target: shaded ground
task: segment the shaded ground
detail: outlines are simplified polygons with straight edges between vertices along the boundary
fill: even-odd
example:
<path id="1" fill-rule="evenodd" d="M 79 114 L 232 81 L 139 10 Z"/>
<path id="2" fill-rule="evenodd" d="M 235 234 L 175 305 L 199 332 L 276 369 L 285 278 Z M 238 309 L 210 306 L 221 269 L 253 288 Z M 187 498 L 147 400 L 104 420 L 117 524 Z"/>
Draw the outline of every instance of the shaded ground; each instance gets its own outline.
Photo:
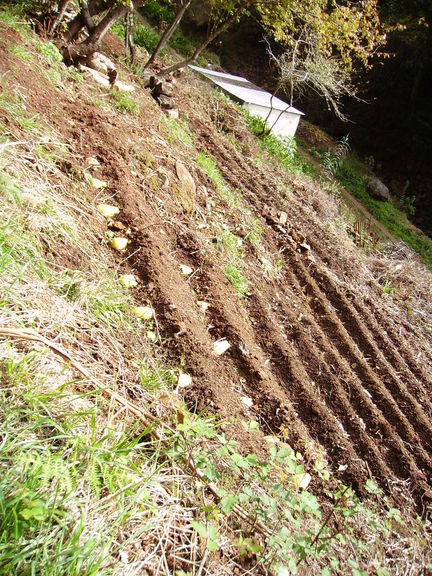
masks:
<path id="1" fill-rule="evenodd" d="M 343 479 L 360 491 L 371 474 L 401 507 L 398 485 L 407 483 L 419 512 L 425 513 L 431 502 L 432 450 L 432 352 L 430 337 L 422 330 L 414 313 L 386 294 L 366 256 L 357 250 L 344 233 L 329 226 L 334 210 L 314 183 L 257 162 L 258 147 L 241 123 L 237 110 L 224 103 L 215 104 L 189 72 L 177 85 L 174 98 L 182 116 L 188 121 L 193 142 L 182 142 L 163 119 L 160 109 L 143 88 L 136 97 L 141 103 L 140 116 L 118 112 L 105 105 L 111 98 L 96 86 L 83 84 L 74 93 L 38 83 L 38 71 L 3 50 L 16 39 L 12 33 L 0 39 L 0 73 L 10 92 L 18 89 L 24 95 L 27 109 L 58 128 L 82 165 L 64 164 L 63 170 L 78 174 L 91 156 L 100 162 L 92 173 L 109 184 L 103 193 L 94 191 L 95 200 L 104 197 L 122 208 L 121 222 L 129 231 L 131 243 L 126 254 L 118 257 L 118 270 L 136 274 L 141 281 L 134 294 L 139 301 L 150 301 L 156 312 L 161 347 L 175 366 L 182 361 L 195 382 L 185 398 L 191 407 L 218 412 L 231 420 L 246 415 L 256 418 L 265 432 L 282 436 L 303 454 L 311 441 L 321 444 L 335 470 L 341 465 Z M 243 266 L 249 281 L 249 294 L 241 299 L 223 273 L 220 254 L 216 248 L 218 231 L 223 224 L 243 239 Z M 241 190 L 241 208 L 221 200 L 213 182 L 196 162 L 198 152 L 203 150 L 214 159 L 230 190 Z M 179 159 L 189 170 L 198 186 L 192 210 L 186 210 L 179 194 L 175 165 Z M 258 244 L 247 242 L 250 210 L 264 232 Z M 83 266 L 67 248 L 55 251 L 58 262 L 68 267 Z M 221 358 L 213 355 L 213 342 L 226 337 L 232 346 Z M 233 122 L 219 125 L 212 120 L 215 105 L 222 106 Z M 267 270 L 262 260 L 283 261 L 282 269 Z M 194 270 L 188 278 L 181 274 L 180 265 L 185 263 Z M 278 214 L 283 210 L 289 218 L 282 226 Z M 245 395 L 253 400 L 249 409 L 242 401 Z M 210 305 L 205 314 L 198 302 L 205 301 Z M 24 136 L 11 127 L 18 139 Z"/>

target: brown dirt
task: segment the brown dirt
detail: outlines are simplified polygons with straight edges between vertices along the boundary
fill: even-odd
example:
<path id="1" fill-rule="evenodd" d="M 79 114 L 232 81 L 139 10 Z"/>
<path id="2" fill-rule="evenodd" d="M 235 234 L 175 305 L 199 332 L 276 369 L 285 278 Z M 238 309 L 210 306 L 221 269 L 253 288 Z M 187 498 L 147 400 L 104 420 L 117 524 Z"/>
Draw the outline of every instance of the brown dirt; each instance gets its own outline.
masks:
<path id="1" fill-rule="evenodd" d="M 407 482 L 418 510 L 423 513 L 431 502 L 430 479 L 432 475 L 432 362 L 431 345 L 414 320 L 395 305 L 388 306 L 381 287 L 368 273 L 366 258 L 350 242 L 327 229 L 316 206 L 318 193 L 312 184 L 253 162 L 255 143 L 239 132 L 236 139 L 251 152 L 247 157 L 220 130 L 211 121 L 211 104 L 183 79 L 176 89 L 176 102 L 183 117 L 187 118 L 196 142 L 193 147 L 171 140 L 158 106 L 145 91 L 137 96 L 141 104 L 140 117 L 101 109 L 93 103 L 97 96 L 109 101 L 109 96 L 94 85 L 67 86 L 64 90 L 40 81 L 40 72 L 30 63 L 22 63 L 4 49 L 17 40 L 12 32 L 0 39 L 0 75 L 7 80 L 7 91 L 20 90 L 28 110 L 38 114 L 41 122 L 54 125 L 68 143 L 78 166 L 63 166 L 70 172 L 82 170 L 87 157 L 96 157 L 100 163 L 93 175 L 108 182 L 107 194 L 122 208 L 121 220 L 131 231 L 132 241 L 126 257 L 118 256 L 119 270 L 133 272 L 142 280 L 134 292 L 137 301 L 150 301 L 155 308 L 162 349 L 175 367 L 182 359 L 194 382 L 185 399 L 193 409 L 217 411 L 228 419 L 257 418 L 264 433 L 284 436 L 293 447 L 304 453 L 311 439 L 323 447 L 335 471 L 340 463 L 347 466 L 342 478 L 360 491 L 371 473 L 397 502 L 397 482 Z M 215 159 L 225 179 L 233 189 L 241 189 L 243 198 L 265 229 L 261 248 L 246 243 L 245 268 L 250 280 L 250 295 L 241 300 L 224 275 L 217 252 L 212 247 L 215 231 L 202 225 L 215 218 L 240 231 L 245 225 L 241 213 L 219 199 L 213 183 L 196 162 L 197 151 L 204 150 Z M 195 213 L 184 213 L 172 189 L 177 180 L 175 165 L 179 159 L 194 176 L 197 186 Z M 279 278 L 264 275 L 259 260 L 263 249 L 266 254 L 279 255 L 286 261 Z M 220 358 L 212 355 L 212 343 L 223 336 L 231 342 L 230 350 Z M 54 257 L 66 266 L 76 265 L 63 246 Z M 277 190 L 281 180 L 292 188 L 292 196 L 284 196 Z M 279 226 L 277 213 L 283 209 L 289 215 L 286 227 Z M 187 264 L 195 270 L 188 279 L 180 273 L 180 264 Z M 297 237 L 305 238 L 311 250 L 301 250 Z M 211 305 L 204 315 L 197 301 L 205 300 Z M 249 410 L 240 399 L 246 395 L 254 401 Z M 9 127 L 15 137 L 22 136 L 16 126 Z"/>

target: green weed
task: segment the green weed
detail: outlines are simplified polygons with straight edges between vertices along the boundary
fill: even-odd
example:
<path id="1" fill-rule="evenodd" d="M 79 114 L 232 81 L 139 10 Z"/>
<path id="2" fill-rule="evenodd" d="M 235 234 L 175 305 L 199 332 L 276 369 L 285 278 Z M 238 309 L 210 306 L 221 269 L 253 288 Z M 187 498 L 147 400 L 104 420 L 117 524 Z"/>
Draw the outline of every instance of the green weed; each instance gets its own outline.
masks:
<path id="1" fill-rule="evenodd" d="M 234 264 L 227 264 L 223 270 L 226 277 L 232 285 L 238 294 L 242 297 L 248 295 L 248 280 L 240 268 Z"/>
<path id="2" fill-rule="evenodd" d="M 281 276 L 284 264 L 284 260 L 279 257 L 274 258 L 261 258 L 261 262 L 264 274 L 267 278 L 272 279 L 280 278 Z"/>
<path id="3" fill-rule="evenodd" d="M 241 255 L 242 240 L 228 229 L 222 229 L 218 231 L 217 238 L 217 245 L 219 249 L 222 253 L 229 261 L 233 261 L 241 258 L 242 254 Z"/>
<path id="4" fill-rule="evenodd" d="M 24 100 L 20 96 L 19 94 L 12 96 L 4 90 L 0 93 L 0 108 L 4 110 L 23 130 L 32 133 L 39 133 L 41 128 L 37 120 L 37 115 L 32 116 L 27 112 Z"/>
<path id="5" fill-rule="evenodd" d="M 0 275 L 3 279 L 2 289 L 6 295 L 30 270 L 42 279 L 46 276 L 46 267 L 36 240 L 33 235 L 26 231 L 25 221 L 19 212 L 19 208 L 22 204 L 22 191 L 9 176 L 0 173 L 0 188 L 4 207 L 14 206 L 15 210 L 8 214 L 2 212 L 0 223 Z"/>
<path id="6" fill-rule="evenodd" d="M 151 54 L 156 47 L 159 41 L 159 34 L 151 28 L 146 27 L 142 25 L 137 25 L 134 31 L 134 41 L 137 46 L 143 47 Z M 159 56 L 163 57 L 166 53 L 166 49 L 162 49 Z"/>
<path id="7" fill-rule="evenodd" d="M 268 134 L 264 124 L 263 119 L 252 115 L 245 109 L 241 108 L 243 114 L 253 134 L 259 138 L 260 145 L 272 158 L 277 159 L 280 164 L 289 172 L 312 177 L 316 175 L 316 169 L 313 164 L 308 162 L 298 153 L 295 138 L 281 138 L 272 134 Z"/>
<path id="8" fill-rule="evenodd" d="M 44 380 L 40 372 L 40 360 L 44 357 L 44 352 L 32 352 L 19 359 L 9 359 L 1 363 L 2 385 L 0 392 L 0 507 L 0 574 L 31 574 L 30 567 L 34 573 L 52 576 L 92 576 L 109 573 L 108 566 L 119 549 L 118 536 L 123 528 L 131 530 L 129 538 L 133 538 L 133 525 L 128 526 L 131 516 L 138 518 L 144 514 L 150 519 L 154 509 L 148 498 L 154 472 L 148 454 L 143 459 L 139 454 L 140 433 L 131 436 L 97 422 L 99 418 L 98 402 L 90 406 L 86 395 L 66 394 L 62 388 L 56 392 L 43 391 Z M 71 401 L 82 405 L 83 409 L 71 410 Z M 106 506 L 102 498 L 107 495 L 114 506 Z M 99 394 L 93 395 L 97 402 Z"/>
<path id="9" fill-rule="evenodd" d="M 22 44 L 18 44 L 11 46 L 9 50 L 10 54 L 11 54 L 20 60 L 26 62 L 32 60 L 33 56 Z"/>
<path id="10" fill-rule="evenodd" d="M 383 287 L 383 294 L 389 295 L 392 296 L 394 295 L 395 291 L 394 287 L 391 286 L 391 282 L 387 281 L 386 281 Z"/>
<path id="11" fill-rule="evenodd" d="M 63 60 L 62 56 L 59 50 L 55 44 L 51 42 L 43 41 L 38 40 L 36 44 L 36 49 L 38 53 L 42 58 L 43 61 L 49 66 L 58 66 Z"/>
<path id="12" fill-rule="evenodd" d="M 200 516 L 191 523 L 192 527 L 205 541 L 209 551 L 220 550 L 224 525 L 232 526 L 240 506 L 242 519 L 248 518 L 254 525 L 254 531 L 242 530 L 233 542 L 241 557 L 247 556 L 273 573 L 282 575 L 301 573 L 301 566 L 307 565 L 309 573 L 331 574 L 341 572 L 342 566 L 349 567 L 349 573 L 358 576 L 367 574 L 366 568 L 372 560 L 376 574 L 388 575 L 392 572 L 387 569 L 388 558 L 383 554 L 385 542 L 392 539 L 398 531 L 402 521 L 401 511 L 388 507 L 383 499 L 382 492 L 371 479 L 364 484 L 370 500 L 362 503 L 351 488 L 337 481 L 331 490 L 330 509 L 325 510 L 309 488 L 316 480 L 330 488 L 331 475 L 323 455 L 318 453 L 306 464 L 302 455 L 295 451 L 286 443 L 272 442 L 265 448 L 266 456 L 258 457 L 254 454 L 241 454 L 237 442 L 227 438 L 213 420 L 187 415 L 182 423 L 177 425 L 179 443 L 169 453 L 170 457 L 180 461 L 191 457 L 206 481 L 218 486 L 219 499 L 204 507 Z M 259 424 L 254 420 L 242 423 L 251 434 L 259 432 Z M 413 530 L 423 530 L 419 523 Z M 416 543 L 410 552 L 416 554 Z"/>
<path id="13" fill-rule="evenodd" d="M 97 319 L 114 328 L 118 329 L 128 321 L 131 322 L 131 313 L 130 313 L 132 302 L 130 297 L 125 290 L 120 284 L 116 274 L 107 270 L 96 280 L 90 280 L 83 282 L 79 285 L 79 292 L 81 301 L 81 305 L 86 307 L 90 315 Z"/>
<path id="14" fill-rule="evenodd" d="M 115 86 L 111 92 L 114 107 L 122 112 L 126 112 L 138 116 L 140 113 L 140 109 L 139 105 L 133 98 L 129 93 L 120 91 Z"/>
<path id="15" fill-rule="evenodd" d="M 159 26 L 163 25 L 171 21 L 175 14 L 174 10 L 172 5 L 168 4 L 162 3 L 156 0 L 148 0 L 145 4 L 142 9 L 143 14 L 153 23 Z"/>
<path id="16" fill-rule="evenodd" d="M 194 142 L 187 120 L 183 118 L 181 119 L 176 119 L 164 116 L 162 119 L 163 124 L 167 127 L 169 132 L 168 137 L 168 141 L 173 142 L 178 140 L 190 147 L 193 146 Z"/>
<path id="17" fill-rule="evenodd" d="M 68 79 L 72 81 L 80 84 L 84 81 L 84 77 L 82 73 L 76 68 L 73 66 L 69 66 L 66 71 L 66 75 Z"/>
<path id="18" fill-rule="evenodd" d="M 150 366 L 148 362 L 144 361 L 140 366 L 139 373 L 142 387 L 148 391 L 160 391 L 173 389 L 176 383 L 176 379 L 174 371 L 168 370 L 161 364 L 157 364 L 154 366 Z"/>
<path id="19" fill-rule="evenodd" d="M 344 136 L 340 141 L 334 150 L 324 152 L 322 158 L 323 165 L 326 173 L 330 179 L 334 177 L 342 163 L 343 159 L 349 154 L 350 148 L 348 141 L 348 136 Z"/>
<path id="20" fill-rule="evenodd" d="M 17 5 L 12 7 L 8 6 L 9 7 L 1 6 L 0 9 L 0 25 L 10 28 L 19 32 L 24 40 L 28 39 L 31 35 L 31 29 L 29 23 L 25 19 L 19 5 Z"/>
<path id="21" fill-rule="evenodd" d="M 61 71 L 57 68 L 53 67 L 48 69 L 44 71 L 44 76 L 49 82 L 55 86 L 58 86 L 62 84 L 62 75 Z"/>
<path id="22" fill-rule="evenodd" d="M 241 194 L 237 191 L 233 190 L 225 181 L 215 162 L 209 155 L 202 151 L 198 155 L 197 162 L 213 181 L 215 185 L 220 197 L 229 204 L 235 207 L 241 207 Z"/>
<path id="23" fill-rule="evenodd" d="M 264 230 L 259 219 L 255 218 L 251 218 L 251 228 L 250 232 L 246 235 L 246 239 L 254 246 L 259 246 L 262 242 L 263 237 L 264 233 Z"/>

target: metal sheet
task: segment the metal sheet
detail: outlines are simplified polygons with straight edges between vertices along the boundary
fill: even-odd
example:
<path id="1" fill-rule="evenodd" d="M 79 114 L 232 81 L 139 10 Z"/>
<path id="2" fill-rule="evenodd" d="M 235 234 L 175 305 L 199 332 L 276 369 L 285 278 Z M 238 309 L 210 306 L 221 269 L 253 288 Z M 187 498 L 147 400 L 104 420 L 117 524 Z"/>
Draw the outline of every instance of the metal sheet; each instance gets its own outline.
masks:
<path id="1" fill-rule="evenodd" d="M 294 114 L 303 115 L 305 114 L 276 97 L 274 97 L 268 92 L 255 85 L 246 79 L 241 77 L 215 71 L 190 65 L 190 68 L 200 73 L 227 92 L 244 102 L 278 110 L 283 110 Z"/>

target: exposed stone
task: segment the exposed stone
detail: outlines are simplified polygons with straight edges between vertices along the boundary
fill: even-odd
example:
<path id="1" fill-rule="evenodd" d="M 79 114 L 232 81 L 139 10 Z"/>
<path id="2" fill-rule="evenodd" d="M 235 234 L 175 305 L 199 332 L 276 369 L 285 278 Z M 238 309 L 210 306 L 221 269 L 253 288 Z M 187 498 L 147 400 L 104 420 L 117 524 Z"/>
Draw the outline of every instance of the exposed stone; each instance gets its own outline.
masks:
<path id="1" fill-rule="evenodd" d="M 144 72 L 143 72 L 142 76 L 141 76 L 144 83 L 144 87 L 147 88 L 151 87 L 151 80 L 152 76 L 154 79 L 154 75 L 150 72 L 146 71 Z"/>
<path id="2" fill-rule="evenodd" d="M 376 178 L 369 178 L 366 182 L 366 187 L 368 191 L 371 195 L 377 199 L 381 200 L 386 201 L 390 199 L 390 195 L 388 187 L 379 179 L 375 177 Z"/>
<path id="3" fill-rule="evenodd" d="M 172 108 L 174 109 L 168 109 L 167 111 L 167 115 L 171 118 L 175 119 L 176 121 L 179 117 L 179 111 L 180 110 Z"/>
<path id="4" fill-rule="evenodd" d="M 161 107 L 166 109 L 170 109 L 174 107 L 173 106 L 172 99 L 169 97 L 162 94 L 162 95 L 159 96 L 158 101 Z"/>
<path id="5" fill-rule="evenodd" d="M 173 190 L 184 211 L 189 213 L 195 211 L 196 189 L 196 185 L 192 176 L 182 162 L 178 161 L 176 163 L 176 171 L 179 181 L 179 185 L 174 187 Z"/>
<path id="6" fill-rule="evenodd" d="M 163 82 L 162 85 L 162 94 L 166 96 L 171 97 L 173 96 L 173 88 L 172 84 L 165 82 Z"/>

